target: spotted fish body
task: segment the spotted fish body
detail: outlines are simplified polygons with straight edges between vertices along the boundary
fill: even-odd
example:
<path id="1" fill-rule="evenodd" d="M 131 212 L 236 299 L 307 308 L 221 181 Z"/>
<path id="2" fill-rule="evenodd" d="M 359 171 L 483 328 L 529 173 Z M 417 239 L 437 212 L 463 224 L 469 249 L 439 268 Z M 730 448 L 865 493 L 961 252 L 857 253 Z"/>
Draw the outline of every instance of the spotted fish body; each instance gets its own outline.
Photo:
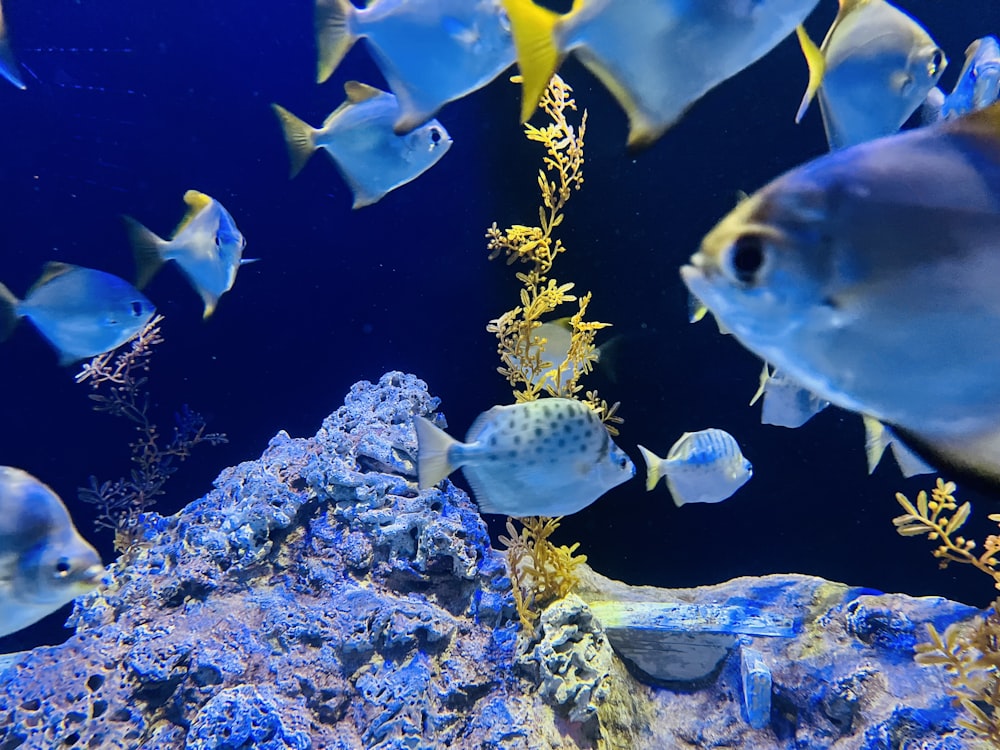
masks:
<path id="1" fill-rule="evenodd" d="M 716 503 L 727 499 L 752 477 L 752 465 L 743 455 L 734 437 L 725 431 L 715 428 L 700 431 L 684 433 L 671 448 L 666 458 L 660 458 L 644 447 L 639 446 L 647 463 L 647 490 L 653 489 L 661 476 L 666 476 L 666 484 L 677 507 L 687 503 Z"/>
<path id="2" fill-rule="evenodd" d="M 0 465 L 0 637 L 15 632 L 47 616 L 75 598 L 97 586 L 104 572 L 98 553 L 80 536 L 60 498 L 48 487 L 22 470 Z"/>
<path id="3" fill-rule="evenodd" d="M 421 489 L 432 486 L 461 466 L 482 511 L 520 517 L 536 515 L 557 516 L 572 514 L 586 507 L 607 491 L 632 477 L 635 470 L 631 460 L 613 441 L 596 413 L 580 401 L 562 398 L 544 398 L 533 402 L 494 407 L 480 415 L 471 427 L 464 443 L 455 441 L 425 418 L 415 419 L 419 447 L 418 466 Z"/>

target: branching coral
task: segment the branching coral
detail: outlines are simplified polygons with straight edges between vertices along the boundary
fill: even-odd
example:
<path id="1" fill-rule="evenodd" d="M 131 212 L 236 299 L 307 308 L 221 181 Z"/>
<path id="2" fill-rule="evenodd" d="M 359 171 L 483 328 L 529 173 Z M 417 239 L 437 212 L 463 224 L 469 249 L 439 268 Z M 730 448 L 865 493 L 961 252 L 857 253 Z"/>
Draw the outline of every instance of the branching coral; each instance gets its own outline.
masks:
<path id="1" fill-rule="evenodd" d="M 959 721 L 961 726 L 995 744 L 1000 743 L 1000 597 L 983 618 L 975 618 L 972 624 L 952 623 L 942 635 L 929 623 L 930 642 L 916 645 L 916 661 L 921 664 L 942 666 L 951 676 L 950 695 L 967 711 L 967 718 Z M 919 491 L 914 505 L 902 492 L 895 497 L 906 513 L 892 520 L 902 536 L 928 535 L 929 540 L 940 542 L 933 553 L 944 569 L 952 562 L 969 563 L 991 577 L 996 588 L 1000 590 L 1000 573 L 997 556 L 1000 551 L 1000 535 L 987 536 L 982 554 L 974 554 L 976 543 L 961 536 L 953 536 L 968 521 L 972 506 L 967 502 L 959 506 L 954 497 L 956 485 L 938 478 L 929 500 L 926 491 Z M 1000 524 L 1000 514 L 991 514 L 989 519 Z"/>
<path id="2" fill-rule="evenodd" d="M 175 416 L 175 424 L 171 441 L 163 446 L 159 427 L 149 417 L 149 396 L 144 387 L 147 382 L 153 348 L 163 341 L 160 331 L 161 316 L 156 316 L 132 340 L 130 348 L 100 355 L 85 364 L 75 378 L 78 383 L 88 382 L 94 392 L 90 394 L 95 410 L 126 418 L 134 423 L 138 436 L 130 445 L 133 462 L 137 465 L 127 478 L 100 483 L 92 476 L 88 487 L 79 488 L 78 495 L 81 500 L 99 507 L 94 525 L 116 531 L 115 548 L 123 552 L 137 536 L 139 515 L 151 508 L 157 497 L 164 494 L 164 483 L 176 470 L 175 461 L 182 461 L 189 457 L 194 447 L 202 442 L 211 445 L 227 442 L 224 434 L 207 432 L 204 418 L 184 405 Z"/>
<path id="3" fill-rule="evenodd" d="M 516 608 L 525 631 L 532 631 L 543 607 L 569 594 L 577 580 L 576 567 L 587 560 L 585 555 L 573 556 L 580 544 L 556 547 L 548 539 L 559 526 L 560 518 L 529 517 L 521 520 L 522 527 L 519 534 L 511 519 L 507 520 L 508 536 L 500 536 L 499 540 L 507 548 L 508 562 Z"/>

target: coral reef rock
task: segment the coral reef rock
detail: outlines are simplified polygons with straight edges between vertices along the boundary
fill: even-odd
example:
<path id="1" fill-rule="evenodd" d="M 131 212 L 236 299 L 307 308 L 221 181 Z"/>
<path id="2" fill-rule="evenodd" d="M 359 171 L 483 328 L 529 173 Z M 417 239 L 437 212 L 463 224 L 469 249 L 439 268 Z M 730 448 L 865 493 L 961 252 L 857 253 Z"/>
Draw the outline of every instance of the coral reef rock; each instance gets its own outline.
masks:
<path id="1" fill-rule="evenodd" d="M 549 606 L 534 633 L 520 633 L 503 556 L 492 548 L 485 524 L 467 495 L 447 481 L 431 491 L 417 491 L 412 415 L 442 419 L 422 380 L 394 371 L 375 383 L 359 382 L 311 440 L 278 433 L 260 459 L 222 471 L 212 491 L 172 517 L 143 516 L 145 536 L 111 566 L 108 585 L 77 601 L 69 624 L 75 631 L 64 644 L 15 654 L 0 662 L 0 749 L 113 748 L 212 750 L 420 750 L 436 748 L 495 750 L 760 748 L 957 750 L 976 746 L 956 725 L 957 711 L 945 693 L 945 674 L 913 664 L 913 649 L 931 622 L 940 630 L 978 611 L 945 600 L 880 594 L 795 574 L 743 579 L 698 589 L 670 590 L 626 586 L 585 569 L 576 593 Z M 667 643 L 669 658 L 642 659 Z M 703 667 L 676 666 L 694 653 Z"/>

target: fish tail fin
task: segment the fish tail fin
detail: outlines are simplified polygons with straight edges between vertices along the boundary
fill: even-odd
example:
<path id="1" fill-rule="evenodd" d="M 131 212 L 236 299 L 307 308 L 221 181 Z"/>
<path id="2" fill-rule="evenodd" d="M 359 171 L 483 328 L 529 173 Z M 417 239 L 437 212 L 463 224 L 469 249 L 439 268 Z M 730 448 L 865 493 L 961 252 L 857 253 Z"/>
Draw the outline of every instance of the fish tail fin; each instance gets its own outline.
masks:
<path id="1" fill-rule="evenodd" d="M 435 486 L 456 469 L 449 459 L 450 449 L 458 442 L 441 429 L 424 417 L 416 416 L 413 421 L 418 443 L 418 486 L 422 490 Z"/>
<path id="2" fill-rule="evenodd" d="M 5 341 L 12 333 L 20 317 L 18 311 L 18 307 L 20 300 L 4 285 L 0 282 L 0 341 Z"/>
<path id="3" fill-rule="evenodd" d="M 555 28 L 561 16 L 557 13 L 539 6 L 530 0 L 501 0 L 509 19 L 522 81 L 521 121 L 526 122 L 532 115 L 553 74 L 558 66 L 561 54 L 555 41 Z"/>
<path id="4" fill-rule="evenodd" d="M 142 289 L 150 282 L 164 262 L 163 249 L 169 243 L 131 217 L 122 215 L 122 219 L 126 226 L 136 265 L 136 288 Z"/>
<path id="5" fill-rule="evenodd" d="M 356 11 L 350 0 L 317 0 L 314 19 L 315 32 L 318 51 L 317 82 L 322 84 L 329 78 L 357 39 L 351 28 L 351 22 Z"/>
<path id="6" fill-rule="evenodd" d="M 823 54 L 805 31 L 804 26 L 800 24 L 796 28 L 796 32 L 800 45 L 808 66 L 809 74 L 808 84 L 795 117 L 795 122 L 799 124 L 821 84 L 825 73 L 825 60 Z"/>
<path id="7" fill-rule="evenodd" d="M 290 178 L 294 178 L 303 168 L 317 147 L 315 140 L 316 130 L 284 108 L 276 104 L 272 104 L 272 108 L 278 117 L 282 127 L 290 161 Z"/>
<path id="8" fill-rule="evenodd" d="M 643 446 L 637 445 L 642 455 L 647 468 L 646 481 L 646 491 L 652 491 L 655 487 L 662 475 L 662 467 L 664 460 Z"/>

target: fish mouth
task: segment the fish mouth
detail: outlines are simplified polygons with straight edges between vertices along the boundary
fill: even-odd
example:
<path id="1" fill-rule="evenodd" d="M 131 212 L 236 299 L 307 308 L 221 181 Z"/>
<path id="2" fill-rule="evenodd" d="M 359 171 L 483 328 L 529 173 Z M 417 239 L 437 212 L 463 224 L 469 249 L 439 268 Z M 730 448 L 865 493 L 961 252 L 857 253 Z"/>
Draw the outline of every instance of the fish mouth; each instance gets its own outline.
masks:
<path id="1" fill-rule="evenodd" d="M 102 584 L 107 573 L 107 569 L 101 564 L 94 564 L 83 572 L 78 582 L 81 587 L 85 587 L 89 590 Z"/>

